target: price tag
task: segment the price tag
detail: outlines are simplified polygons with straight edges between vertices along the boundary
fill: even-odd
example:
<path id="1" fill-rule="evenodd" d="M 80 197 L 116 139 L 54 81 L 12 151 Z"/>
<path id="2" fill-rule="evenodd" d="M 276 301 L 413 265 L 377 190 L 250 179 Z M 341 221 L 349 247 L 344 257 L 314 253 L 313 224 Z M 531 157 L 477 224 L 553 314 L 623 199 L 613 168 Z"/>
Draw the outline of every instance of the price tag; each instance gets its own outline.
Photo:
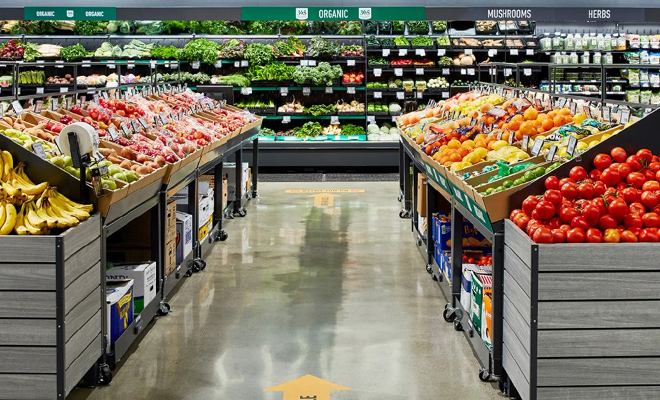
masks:
<path id="1" fill-rule="evenodd" d="M 400 91 L 396 92 L 396 98 L 400 100 L 403 100 L 405 96 L 405 93 L 403 91 Z"/>
<path id="2" fill-rule="evenodd" d="M 440 56 L 444 56 L 446 53 L 446 49 L 438 49 L 438 54 L 439 58 Z"/>
<path id="3" fill-rule="evenodd" d="M 583 110 L 587 118 L 592 118 L 591 112 L 589 106 L 585 105 L 583 106 Z"/>
<path id="4" fill-rule="evenodd" d="M 45 160 L 47 156 L 42 143 L 40 142 L 35 142 L 33 143 L 32 144 L 32 149 L 35 154 L 41 158 Z"/>
<path id="5" fill-rule="evenodd" d="M 505 68 L 503 72 L 504 76 L 511 76 L 512 74 L 512 69 L 508 68 Z"/>
<path id="6" fill-rule="evenodd" d="M 523 148 L 526 152 L 527 150 L 529 145 L 529 141 L 530 137 L 529 135 L 523 135 L 522 140 L 522 150 Z"/>
<path id="7" fill-rule="evenodd" d="M 416 75 L 424 75 L 424 68 L 416 68 Z"/>
<path id="8" fill-rule="evenodd" d="M 501 130 L 497 133 L 496 138 L 497 141 L 501 140 L 504 132 Z"/>
<path id="9" fill-rule="evenodd" d="M 241 60 L 240 64 L 242 68 L 243 67 L 248 67 L 249 65 L 249 61 L 247 60 Z"/>
<path id="10" fill-rule="evenodd" d="M 355 87 L 347 87 L 347 93 L 350 94 L 355 94 L 356 92 L 356 91 Z"/>
<path id="11" fill-rule="evenodd" d="M 401 68 L 395 68 L 394 70 L 395 76 L 402 76 L 403 74 L 403 69 Z"/>
<path id="12" fill-rule="evenodd" d="M 442 71 L 442 75 L 449 75 L 450 73 L 450 68 L 443 68 Z"/>
<path id="13" fill-rule="evenodd" d="M 468 55 L 472 55 L 473 54 L 473 50 L 471 49 L 465 49 L 464 52 L 464 54 Z"/>
<path id="14" fill-rule="evenodd" d="M 398 55 L 401 56 L 406 56 L 408 51 L 407 49 L 399 49 L 398 51 Z"/>
<path id="15" fill-rule="evenodd" d="M 56 63 L 56 67 L 59 68 L 64 68 L 64 66 L 59 64 L 63 64 L 65 62 L 61 60 L 57 60 Z"/>
<path id="16" fill-rule="evenodd" d="M 449 98 L 450 93 L 448 92 L 442 92 L 442 98 L 444 99 Z"/>
<path id="17" fill-rule="evenodd" d="M 543 146 L 544 140 L 542 139 L 536 139 L 533 144 L 531 151 L 531 154 L 534 156 L 538 156 Z"/>
<path id="18" fill-rule="evenodd" d="M 115 69 L 116 67 L 114 63 L 114 61 L 108 61 L 107 66 L 107 68 L 111 69 Z"/>
<path id="19" fill-rule="evenodd" d="M 21 115 L 24 111 L 24 110 L 19 101 L 16 100 L 11 103 L 13 109 L 16 114 Z M 0 107 L 2 107 L 1 104 Z"/>
<path id="20" fill-rule="evenodd" d="M 36 90 L 36 94 L 44 94 L 44 87 L 37 87 Z"/>
<path id="21" fill-rule="evenodd" d="M 510 54 L 513 55 L 518 55 L 519 53 L 518 49 L 510 49 Z"/>
<path id="22" fill-rule="evenodd" d="M 494 57 L 498 53 L 497 49 L 489 49 L 488 52 L 488 56 L 490 57 Z"/>
<path id="23" fill-rule="evenodd" d="M 620 122 L 623 124 L 625 124 L 629 122 L 631 113 L 630 109 L 626 108 L 625 108 L 621 110 Z"/>
<path id="24" fill-rule="evenodd" d="M 107 130 L 111 137 L 113 141 L 117 139 L 118 138 L 118 134 L 116 130 L 113 125 L 110 125 Z"/>
<path id="25" fill-rule="evenodd" d="M 200 61 L 193 61 L 191 64 L 192 69 L 195 69 L 196 70 L 200 68 Z"/>
<path id="26" fill-rule="evenodd" d="M 331 116 L 331 120 L 330 124 L 339 124 L 339 117 L 337 116 Z"/>
<path id="27" fill-rule="evenodd" d="M 67 98 L 65 102 L 65 107 L 66 109 L 70 109 L 72 105 L 72 98 Z"/>
<path id="28" fill-rule="evenodd" d="M 281 96 L 287 96 L 289 91 L 288 92 L 288 87 L 282 87 L 281 86 L 280 91 Z"/>
<path id="29" fill-rule="evenodd" d="M 475 74 L 475 69 L 473 68 L 468 68 L 467 73 L 468 71 L 468 75 L 474 76 Z"/>
<path id="30" fill-rule="evenodd" d="M 241 90 L 241 94 L 244 95 L 248 95 L 252 94 L 252 88 L 250 87 L 242 87 Z"/>
<path id="31" fill-rule="evenodd" d="M 59 92 L 62 93 L 68 93 L 69 89 L 68 87 L 60 87 Z"/>
<path id="32" fill-rule="evenodd" d="M 183 112 L 181 109 L 178 113 L 178 119 L 179 121 L 183 119 Z"/>
<path id="33" fill-rule="evenodd" d="M 382 49 L 382 56 L 384 57 L 388 57 L 390 54 L 390 49 Z"/>
<path id="34" fill-rule="evenodd" d="M 508 140 L 509 145 L 512 145 L 514 143 L 515 139 L 515 132 L 513 131 L 509 131 L 509 135 Z"/>
<path id="35" fill-rule="evenodd" d="M 461 68 L 460 71 L 461 75 L 466 75 L 467 73 L 467 69 L 465 68 Z"/>
<path id="36" fill-rule="evenodd" d="M 497 74 L 497 68 L 493 67 L 494 68 L 489 68 L 489 75 L 493 76 Z M 492 88 L 489 88 L 489 93 L 491 89 Z"/>
<path id="37" fill-rule="evenodd" d="M 146 129 L 150 126 L 149 125 L 143 118 L 139 118 L 138 121 L 143 128 Z"/>
<path id="38" fill-rule="evenodd" d="M 392 122 L 396 122 L 396 120 L 397 116 L 392 116 L 391 119 Z"/>
<path id="39" fill-rule="evenodd" d="M 133 69 L 135 66 L 134 62 L 130 61 L 128 61 L 127 64 L 127 69 Z"/>
<path id="40" fill-rule="evenodd" d="M 367 122 L 370 123 L 375 123 L 375 116 L 371 115 L 368 115 L 367 118 Z"/>
<path id="41" fill-rule="evenodd" d="M 311 91 L 310 87 L 303 87 L 302 90 L 302 92 L 304 96 L 308 96 L 310 95 Z"/>
<path id="42" fill-rule="evenodd" d="M 178 62 L 170 62 L 169 65 L 170 69 L 174 69 L 178 68 Z"/>
<path id="43" fill-rule="evenodd" d="M 523 70 L 523 74 L 526 76 L 531 76 L 532 74 L 532 69 L 530 68 L 524 68 Z"/>
<path id="44" fill-rule="evenodd" d="M 240 66 L 240 61 L 235 61 L 234 63 L 234 67 L 237 68 L 241 67 Z"/>
<path id="45" fill-rule="evenodd" d="M 54 112 L 57 111 L 58 107 L 58 102 L 54 99 L 49 99 L 49 106 L 50 110 Z"/>
<path id="46" fill-rule="evenodd" d="M 604 107 L 603 105 L 602 115 L 603 113 L 603 119 L 610 123 L 611 119 L 611 110 L 609 106 L 605 105 Z"/>
<path id="47" fill-rule="evenodd" d="M 214 67 L 217 69 L 223 68 L 222 67 L 222 62 L 223 61 L 219 60 L 215 63 Z"/>
<path id="48" fill-rule="evenodd" d="M 374 92 L 373 95 L 374 93 L 374 98 L 377 99 L 382 99 L 382 92 Z"/>
<path id="49" fill-rule="evenodd" d="M 422 57 L 426 56 L 426 54 L 425 49 L 416 49 L 415 54 L 418 56 L 422 56 Z"/>
<path id="50" fill-rule="evenodd" d="M 37 101 L 35 105 L 34 112 L 38 114 L 42 111 L 43 107 L 43 101 L 39 100 L 40 101 Z M 0 108 L 4 108 L 2 107 L 0 106 Z"/>
<path id="51" fill-rule="evenodd" d="M 169 121 L 167 117 L 167 113 L 163 112 L 160 114 L 160 118 L 164 125 L 165 124 L 169 122 Z"/>
<path id="52" fill-rule="evenodd" d="M 571 158 L 574 155 L 578 141 L 578 139 L 574 136 L 569 136 L 569 138 L 567 148 L 567 153 Z"/>
<path id="53" fill-rule="evenodd" d="M 348 59 L 350 60 L 347 60 L 347 66 L 355 66 L 356 64 L 356 60 L 352 59 Z"/>
<path id="54" fill-rule="evenodd" d="M 136 120 L 132 120 L 131 123 L 133 131 L 137 133 L 140 129 L 138 122 Z"/>
<path id="55" fill-rule="evenodd" d="M 375 77 L 381 77 L 382 75 L 382 69 L 380 68 L 374 68 L 373 73 Z"/>
<path id="56" fill-rule="evenodd" d="M 557 147 L 556 145 L 552 145 L 549 149 L 549 151 L 546 157 L 546 161 L 551 162 L 554 158 L 555 155 L 557 151 Z"/>
<path id="57" fill-rule="evenodd" d="M 107 91 L 103 91 L 102 93 L 102 97 L 106 100 L 110 99 L 109 98 L 108 92 Z"/>
<path id="58" fill-rule="evenodd" d="M 325 89 L 325 93 L 328 94 L 332 94 L 333 92 L 333 87 L 326 87 Z"/>
<path id="59" fill-rule="evenodd" d="M 558 106 L 559 108 L 563 108 L 565 105 L 567 101 L 567 98 L 559 98 L 558 101 Z"/>
<path id="60" fill-rule="evenodd" d="M 121 128 L 124 134 L 127 138 L 130 138 L 131 134 L 131 130 L 128 124 L 125 123 L 121 125 Z"/>
<path id="61" fill-rule="evenodd" d="M 417 99 L 422 99 L 424 94 L 423 93 L 422 91 L 417 91 L 416 94 Z"/>
<path id="62" fill-rule="evenodd" d="M 291 117 L 289 116 L 283 116 L 282 121 L 283 124 L 287 124 L 290 123 L 291 119 Z"/>
<path id="63" fill-rule="evenodd" d="M 575 114 L 576 112 L 577 107 L 577 103 L 573 102 L 571 102 L 570 106 L 570 110 L 571 114 Z"/>

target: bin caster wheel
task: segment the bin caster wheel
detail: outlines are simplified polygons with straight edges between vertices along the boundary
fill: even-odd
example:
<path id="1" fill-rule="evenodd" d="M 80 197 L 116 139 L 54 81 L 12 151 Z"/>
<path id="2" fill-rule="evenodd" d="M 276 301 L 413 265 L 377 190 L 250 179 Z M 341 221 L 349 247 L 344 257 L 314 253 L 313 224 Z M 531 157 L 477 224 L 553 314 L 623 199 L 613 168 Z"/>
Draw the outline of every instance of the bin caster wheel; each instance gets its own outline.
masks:
<path id="1" fill-rule="evenodd" d="M 399 195 L 398 198 L 398 202 L 401 202 L 403 200 L 403 196 L 401 195 Z"/>
<path id="2" fill-rule="evenodd" d="M 228 235 L 226 231 L 222 230 L 219 232 L 218 239 L 221 241 L 226 241 L 228 237 Z"/>
<path id="3" fill-rule="evenodd" d="M 163 316 L 168 315 L 171 310 L 169 303 L 165 302 L 161 302 L 160 307 L 159 305 L 158 315 Z"/>
<path id="4" fill-rule="evenodd" d="M 98 381 L 99 379 L 99 384 L 104 385 L 108 385 L 112 382 L 113 375 L 112 371 L 110 367 L 107 363 L 104 363 L 99 365 L 99 374 Z"/>
<path id="5" fill-rule="evenodd" d="M 407 219 L 410 218 L 410 213 L 406 210 L 401 210 L 399 214 L 399 217 L 403 219 Z"/>
<path id="6" fill-rule="evenodd" d="M 427 273 L 431 274 L 433 273 L 432 266 L 431 264 L 428 264 L 427 263 L 426 268 Z"/>
<path id="7" fill-rule="evenodd" d="M 498 387 L 501 393 L 507 396 L 509 395 L 508 382 L 504 379 L 500 378 L 498 381 Z"/>
<path id="8" fill-rule="evenodd" d="M 447 322 L 449 323 L 454 321 L 456 315 L 454 310 L 450 309 L 451 308 L 446 308 L 443 312 L 443 319 Z"/>
<path id="9" fill-rule="evenodd" d="M 195 260 L 195 265 L 197 268 L 197 272 L 204 270 L 206 267 L 206 261 L 200 258 L 196 259 Z"/>
<path id="10" fill-rule="evenodd" d="M 193 273 L 193 269 L 188 269 L 185 274 L 186 277 L 191 277 Z"/>
<path id="11" fill-rule="evenodd" d="M 437 282 L 438 281 L 438 277 L 434 274 L 432 274 L 432 280 Z"/>
<path id="12" fill-rule="evenodd" d="M 482 382 L 486 382 L 490 380 L 490 372 L 485 368 L 481 368 L 479 372 L 479 378 Z"/>
<path id="13" fill-rule="evenodd" d="M 460 321 L 454 321 L 454 329 L 457 331 L 461 331 L 463 330 L 462 323 L 461 325 Z"/>

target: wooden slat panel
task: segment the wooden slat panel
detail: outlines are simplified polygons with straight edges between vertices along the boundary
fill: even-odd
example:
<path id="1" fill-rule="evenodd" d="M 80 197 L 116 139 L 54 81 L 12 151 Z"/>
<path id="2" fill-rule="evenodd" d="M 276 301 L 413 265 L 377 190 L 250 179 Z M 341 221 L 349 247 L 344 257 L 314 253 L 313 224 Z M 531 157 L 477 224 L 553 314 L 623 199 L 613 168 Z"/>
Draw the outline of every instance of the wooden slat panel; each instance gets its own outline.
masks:
<path id="1" fill-rule="evenodd" d="M 538 357 L 611 357 L 660 356 L 660 329 L 648 329 L 636 330 L 626 329 L 620 330 L 608 329 L 606 330 L 547 330 L 538 332 Z"/>
<path id="2" fill-rule="evenodd" d="M 523 262 L 514 252 L 509 246 L 505 245 L 504 248 L 504 268 L 519 285 L 527 295 L 531 297 L 531 270 L 529 266 L 524 264 Z"/>
<path id="3" fill-rule="evenodd" d="M 73 389 L 87 372 L 101 356 L 102 342 L 100 333 L 89 345 L 77 359 L 67 368 L 65 376 L 65 389 L 67 394 Z"/>
<path id="4" fill-rule="evenodd" d="M 522 342 L 516 335 L 510 326 L 504 320 L 503 327 L 503 342 L 518 365 L 525 378 L 529 381 L 531 372 L 530 365 L 530 356 Z"/>
<path id="5" fill-rule="evenodd" d="M 588 273 L 577 272 L 579 273 L 539 273 L 539 301 L 548 300 L 603 300 L 660 299 L 660 272 L 622 272 Z"/>
<path id="6" fill-rule="evenodd" d="M 34 320 L 24 319 L 3 319 L 0 324 L 0 345 L 34 346 L 35 345 L 43 346 L 56 345 L 56 323 L 55 319 Z"/>
<path id="7" fill-rule="evenodd" d="M 608 387 L 556 387 L 558 388 L 542 387 L 538 388 L 538 398 L 546 400 L 618 400 L 625 399 L 648 400 L 655 400 L 660 398 L 660 386 L 650 386 L 614 387 L 610 386 Z"/>
<path id="8" fill-rule="evenodd" d="M 101 255 L 100 252 L 100 238 L 97 238 L 89 244 L 84 247 L 65 261 L 65 287 L 67 287 L 77 278 L 89 269 L 93 265 L 97 264 L 100 260 Z"/>
<path id="9" fill-rule="evenodd" d="M 503 315 L 504 321 L 506 321 L 523 345 L 528 354 L 530 352 L 531 334 L 530 322 L 525 320 L 515 307 L 511 303 L 505 296 L 503 299 Z"/>
<path id="10" fill-rule="evenodd" d="M 526 233 L 521 230 L 511 221 L 507 219 L 505 222 L 505 244 L 510 247 L 513 252 L 522 260 L 525 265 L 532 266 L 532 251 L 531 246 L 534 244 Z"/>
<path id="11" fill-rule="evenodd" d="M 0 347 L 0 373 L 56 373 L 56 347 L 31 347 L 10 346 L 6 347 Z"/>
<path id="12" fill-rule="evenodd" d="M 73 282 L 65 290 L 65 315 L 67 314 L 91 292 L 92 290 L 100 285 L 100 262 L 99 262 Z"/>
<path id="13" fill-rule="evenodd" d="M 56 375 L 5 374 L 0 374 L 0 400 L 51 400 L 57 398 L 57 386 Z"/>
<path id="14" fill-rule="evenodd" d="M 0 254 L 2 254 L 2 262 L 7 263 L 21 263 L 27 261 L 31 263 L 56 263 L 56 251 L 55 240 L 56 236 L 27 236 L 7 235 L 0 238 Z"/>
<path id="15" fill-rule="evenodd" d="M 0 280 L 0 290 L 56 290 L 55 275 L 56 268 L 54 264 L 16 264 L 18 263 L 8 264 L 0 263 L 0 276 L 3 276 Z M 5 256 L 3 253 L 2 257 L 4 260 Z"/>
<path id="16" fill-rule="evenodd" d="M 583 302 L 539 302 L 538 325 L 539 329 L 580 329 L 603 328 L 660 328 L 660 301 L 624 301 L 618 302 L 596 301 L 585 301 Z"/>
<path id="17" fill-rule="evenodd" d="M 549 359 L 538 359 L 538 386 L 575 386 L 587 384 L 597 386 L 642 385 L 652 385 L 658 383 L 658 372 L 660 368 L 660 357 L 650 358 L 642 357 L 640 358 L 601 358 Z"/>
<path id="18" fill-rule="evenodd" d="M 502 361 L 503 367 L 511 381 L 512 381 L 522 400 L 530 400 L 530 385 L 520 369 L 520 368 L 509 351 L 506 345 L 503 345 L 502 350 Z"/>
<path id="19" fill-rule="evenodd" d="M 56 297 L 55 292 L 28 292 L 0 291 L 0 318 L 56 318 Z"/>
<path id="20" fill-rule="evenodd" d="M 72 335 L 76 333 L 101 307 L 100 292 L 100 285 L 88 295 L 88 296 L 72 309 L 70 313 L 65 317 L 66 325 L 65 341 L 68 341 Z"/>
<path id="21" fill-rule="evenodd" d="M 77 331 L 65 345 L 65 356 L 67 369 L 72 362 L 76 359 L 101 332 L 101 313 L 99 309 L 96 315 L 89 320 L 80 330 Z"/>
<path id="22" fill-rule="evenodd" d="M 650 243 L 621 243 L 615 246 L 604 246 L 600 244 L 572 243 L 565 243 L 560 246 L 546 245 L 539 245 L 539 272 L 556 271 L 605 271 L 660 270 L 660 264 L 657 259 L 656 249 L 657 245 Z"/>
<path id="23" fill-rule="evenodd" d="M 503 288 L 504 296 L 506 296 L 511 303 L 525 319 L 531 316 L 531 299 L 522 289 L 506 270 L 504 272 Z"/>
<path id="24" fill-rule="evenodd" d="M 73 229 L 69 229 L 62 235 L 64 239 L 64 259 L 66 260 L 81 249 L 82 247 L 87 245 L 95 239 L 99 237 L 101 232 L 100 216 L 97 214 Z"/>

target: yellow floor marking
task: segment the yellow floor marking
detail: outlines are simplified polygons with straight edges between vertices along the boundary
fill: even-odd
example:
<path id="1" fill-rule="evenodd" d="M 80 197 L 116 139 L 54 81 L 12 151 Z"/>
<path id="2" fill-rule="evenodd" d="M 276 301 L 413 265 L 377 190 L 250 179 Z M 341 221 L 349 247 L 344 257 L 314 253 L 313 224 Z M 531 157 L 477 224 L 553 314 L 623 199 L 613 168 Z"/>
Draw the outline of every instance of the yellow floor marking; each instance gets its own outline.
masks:
<path id="1" fill-rule="evenodd" d="M 349 391 L 351 388 L 344 387 L 322 379 L 311 375 L 307 375 L 280 385 L 265 389 L 264 392 L 283 392 L 283 400 L 298 400 L 302 399 L 313 400 L 330 400 L 330 391 Z"/>

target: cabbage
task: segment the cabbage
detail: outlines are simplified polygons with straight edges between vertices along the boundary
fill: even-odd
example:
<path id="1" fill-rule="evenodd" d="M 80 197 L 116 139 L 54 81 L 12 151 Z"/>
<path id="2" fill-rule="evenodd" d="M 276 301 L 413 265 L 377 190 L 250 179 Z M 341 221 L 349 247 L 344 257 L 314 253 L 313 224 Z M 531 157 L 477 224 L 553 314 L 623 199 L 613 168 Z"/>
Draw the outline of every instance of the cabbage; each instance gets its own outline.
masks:
<path id="1" fill-rule="evenodd" d="M 390 103 L 389 108 L 389 112 L 398 113 L 396 112 L 401 112 L 402 109 L 400 105 L 396 103 Z"/>
<path id="2" fill-rule="evenodd" d="M 379 129 L 377 125 L 373 123 L 372 123 L 368 125 L 367 132 L 370 134 L 377 134 L 379 133 Z"/>
<path id="3" fill-rule="evenodd" d="M 398 133 L 398 129 L 396 127 L 392 127 L 389 131 L 389 133 L 393 135 L 397 135 Z"/>
<path id="4" fill-rule="evenodd" d="M 389 133 L 389 129 L 385 126 L 382 126 L 380 129 L 380 130 L 383 134 L 387 134 Z"/>

